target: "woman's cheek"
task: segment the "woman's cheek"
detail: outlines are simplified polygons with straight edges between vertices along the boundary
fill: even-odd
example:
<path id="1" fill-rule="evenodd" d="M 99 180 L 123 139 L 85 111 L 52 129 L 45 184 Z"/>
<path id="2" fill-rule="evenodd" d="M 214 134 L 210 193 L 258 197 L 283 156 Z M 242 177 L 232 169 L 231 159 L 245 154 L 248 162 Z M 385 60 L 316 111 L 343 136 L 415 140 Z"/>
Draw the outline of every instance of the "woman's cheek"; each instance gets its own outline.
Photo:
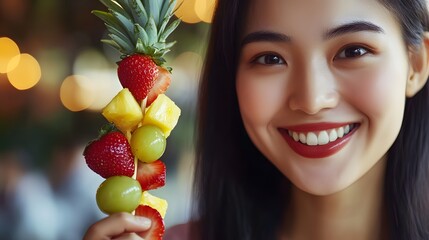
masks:
<path id="1" fill-rule="evenodd" d="M 255 74 L 240 73 L 237 77 L 237 84 L 236 82 L 238 100 L 241 113 L 245 122 L 257 125 L 266 125 L 281 106 L 284 98 L 283 94 L 284 90 L 282 90 L 282 82 L 278 76 L 270 76 Z"/>
<path id="2" fill-rule="evenodd" d="M 406 75 L 405 73 L 393 68 L 374 67 L 365 71 L 362 71 L 352 75 L 352 77 L 346 80 L 342 89 L 347 92 L 343 93 L 350 103 L 361 112 L 368 117 L 373 118 L 378 118 L 382 117 L 391 110 L 396 109 L 400 109 L 404 102 L 405 98 L 405 79 Z"/>

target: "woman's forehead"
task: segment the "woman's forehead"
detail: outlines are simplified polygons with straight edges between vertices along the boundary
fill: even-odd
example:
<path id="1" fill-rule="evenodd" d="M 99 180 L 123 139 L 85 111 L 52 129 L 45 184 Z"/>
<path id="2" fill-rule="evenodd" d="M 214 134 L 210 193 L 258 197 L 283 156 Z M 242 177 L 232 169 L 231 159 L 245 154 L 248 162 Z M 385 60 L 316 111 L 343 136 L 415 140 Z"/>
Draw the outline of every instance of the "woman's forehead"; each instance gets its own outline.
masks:
<path id="1" fill-rule="evenodd" d="M 398 25 L 392 13 L 376 0 L 281 0 L 253 0 L 251 4 L 247 16 L 247 20 L 244 29 L 245 33 L 264 30 L 269 30 L 278 32 L 282 32 L 288 35 L 304 34 L 309 35 L 303 37 L 315 37 L 316 34 L 320 36 L 327 29 L 350 22 L 357 21 L 365 21 L 372 22 L 377 25 Z"/>

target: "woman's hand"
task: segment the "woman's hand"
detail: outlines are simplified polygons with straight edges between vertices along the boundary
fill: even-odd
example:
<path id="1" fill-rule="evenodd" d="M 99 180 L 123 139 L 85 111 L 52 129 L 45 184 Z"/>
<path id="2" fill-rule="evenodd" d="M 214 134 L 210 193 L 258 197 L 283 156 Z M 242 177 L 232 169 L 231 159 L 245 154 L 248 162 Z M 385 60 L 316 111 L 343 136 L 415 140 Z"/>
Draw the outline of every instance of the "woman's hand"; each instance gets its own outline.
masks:
<path id="1" fill-rule="evenodd" d="M 138 233 L 146 231 L 150 229 L 151 225 L 151 220 L 147 218 L 133 215 L 129 213 L 115 213 L 101 220 L 90 226 L 85 235 L 83 240 L 117 240 L 122 239 L 120 240 L 143 239 L 138 234 Z"/>

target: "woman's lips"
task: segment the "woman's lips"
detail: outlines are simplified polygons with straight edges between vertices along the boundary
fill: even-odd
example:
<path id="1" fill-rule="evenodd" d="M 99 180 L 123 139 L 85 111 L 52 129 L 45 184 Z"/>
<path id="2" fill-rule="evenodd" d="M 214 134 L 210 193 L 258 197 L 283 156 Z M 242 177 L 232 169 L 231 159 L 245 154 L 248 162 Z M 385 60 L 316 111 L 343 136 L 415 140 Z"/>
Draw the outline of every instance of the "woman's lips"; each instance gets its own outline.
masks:
<path id="1" fill-rule="evenodd" d="M 319 123 L 315 124 L 309 124 L 296 126 L 285 128 L 278 128 L 283 137 L 291 148 L 300 155 L 309 158 L 323 158 L 334 154 L 341 150 L 351 138 L 358 128 L 360 124 L 352 123 L 353 124 L 347 123 Z"/>

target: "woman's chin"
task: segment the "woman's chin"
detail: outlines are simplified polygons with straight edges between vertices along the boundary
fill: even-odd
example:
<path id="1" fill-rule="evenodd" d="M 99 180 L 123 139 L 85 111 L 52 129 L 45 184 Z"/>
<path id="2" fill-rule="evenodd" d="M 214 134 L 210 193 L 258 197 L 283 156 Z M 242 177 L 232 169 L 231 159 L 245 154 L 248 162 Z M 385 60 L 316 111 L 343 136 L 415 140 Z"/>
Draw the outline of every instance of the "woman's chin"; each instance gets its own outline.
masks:
<path id="1" fill-rule="evenodd" d="M 358 176 L 352 176 L 349 174 L 344 174 L 326 173 L 323 175 L 319 173 L 318 175 L 311 174 L 309 176 L 298 179 L 290 179 L 292 183 L 295 187 L 301 191 L 312 195 L 319 196 L 327 196 L 335 194 L 340 192 L 346 189 L 355 183 L 359 178 Z"/>

